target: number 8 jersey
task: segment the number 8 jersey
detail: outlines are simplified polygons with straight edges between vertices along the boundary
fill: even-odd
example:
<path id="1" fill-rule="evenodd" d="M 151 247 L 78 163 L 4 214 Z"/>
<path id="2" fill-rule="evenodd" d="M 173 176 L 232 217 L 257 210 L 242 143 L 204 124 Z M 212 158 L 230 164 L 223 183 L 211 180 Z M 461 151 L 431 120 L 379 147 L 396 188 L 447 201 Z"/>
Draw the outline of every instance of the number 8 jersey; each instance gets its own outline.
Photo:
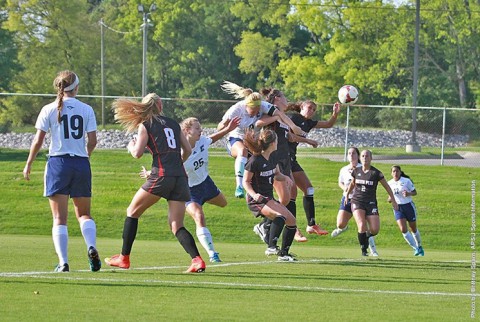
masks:
<path id="1" fill-rule="evenodd" d="M 176 121 L 170 118 L 162 116 L 157 116 L 153 118 L 152 122 L 148 121 L 143 123 L 148 133 L 148 138 L 147 147 L 152 155 L 152 174 L 156 174 L 159 177 L 185 177 L 186 175 L 181 156 L 181 146 L 180 135 L 181 131 L 180 126 Z"/>
<path id="2" fill-rule="evenodd" d="M 94 112 L 92 107 L 72 97 L 64 97 L 63 102 L 63 106 L 61 114 L 61 122 L 59 123 L 57 117 L 57 108 L 58 102 L 56 101 L 44 106 L 38 116 L 35 126 L 36 129 L 46 132 L 51 131 L 51 137 L 49 151 L 49 156 L 72 155 L 70 156 L 88 157 L 86 146 L 86 134 L 97 130 L 97 126 Z"/>

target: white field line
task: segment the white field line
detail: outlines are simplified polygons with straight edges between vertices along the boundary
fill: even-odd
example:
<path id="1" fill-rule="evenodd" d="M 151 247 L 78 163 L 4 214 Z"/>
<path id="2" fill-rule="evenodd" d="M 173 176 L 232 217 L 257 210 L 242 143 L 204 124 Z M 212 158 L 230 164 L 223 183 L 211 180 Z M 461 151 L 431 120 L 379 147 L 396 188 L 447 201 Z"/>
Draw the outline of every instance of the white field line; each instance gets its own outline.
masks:
<path id="1" fill-rule="evenodd" d="M 253 287 L 264 289 L 310 291 L 337 292 L 350 293 L 396 294 L 397 295 L 414 295 L 437 296 L 466 297 L 480 297 L 480 293 L 463 293 L 441 292 L 432 291 L 430 292 L 383 290 L 353 289 L 347 288 L 324 287 L 312 286 L 278 285 L 269 284 L 241 283 L 214 282 L 210 281 L 179 281 L 147 279 L 108 278 L 92 277 L 73 277 L 66 273 L 56 273 L 51 271 L 49 272 L 0 272 L 0 278 L 22 278 L 45 279 L 51 279 L 77 281 L 112 282 L 113 283 L 135 283 L 177 285 L 200 285 L 223 286 L 237 288 Z M 243 262 L 216 264 L 207 266 L 209 270 L 222 267 L 245 265 L 284 264 L 286 264 L 273 261 L 261 261 L 257 262 Z M 131 269 L 132 271 L 137 270 L 153 270 L 176 269 L 185 269 L 185 266 L 160 266 L 158 267 L 143 267 Z M 340 260 L 323 260 L 316 259 L 299 261 L 296 263 L 314 262 L 331 262 Z M 125 271 L 120 269 L 104 268 L 104 270 L 115 271 L 113 270 Z M 87 270 L 77 270 L 71 272 L 91 272 Z M 340 261 L 356 261 L 353 259 L 344 259 Z M 287 263 L 291 265 L 295 263 Z"/>

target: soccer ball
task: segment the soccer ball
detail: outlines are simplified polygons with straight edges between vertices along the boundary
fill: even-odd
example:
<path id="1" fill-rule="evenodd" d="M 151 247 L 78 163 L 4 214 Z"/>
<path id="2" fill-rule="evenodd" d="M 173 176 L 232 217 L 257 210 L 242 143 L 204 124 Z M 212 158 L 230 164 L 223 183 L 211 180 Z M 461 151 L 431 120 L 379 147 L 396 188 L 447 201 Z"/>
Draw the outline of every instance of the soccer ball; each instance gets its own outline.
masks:
<path id="1" fill-rule="evenodd" d="M 358 90 L 353 86 L 351 85 L 343 85 L 338 92 L 338 97 L 341 104 L 346 105 L 354 104 L 358 100 L 359 96 Z"/>

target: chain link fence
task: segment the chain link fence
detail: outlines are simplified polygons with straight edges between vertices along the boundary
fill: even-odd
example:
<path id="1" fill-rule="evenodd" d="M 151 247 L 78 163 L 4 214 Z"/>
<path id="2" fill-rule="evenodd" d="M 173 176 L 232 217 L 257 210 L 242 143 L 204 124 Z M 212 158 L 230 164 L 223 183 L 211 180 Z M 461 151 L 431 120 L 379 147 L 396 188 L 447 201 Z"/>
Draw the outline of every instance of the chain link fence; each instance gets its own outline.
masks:
<path id="1" fill-rule="evenodd" d="M 405 150 L 408 145 L 420 148 L 423 158 L 430 153 L 432 158 L 437 158 L 443 165 L 443 159 L 455 155 L 451 150 L 466 151 L 468 147 L 480 139 L 480 110 L 474 109 L 427 107 L 354 105 L 343 107 L 334 128 L 328 129 L 316 129 L 309 132 L 309 137 L 319 142 L 319 147 L 330 148 L 342 148 L 344 160 L 349 146 L 353 145 L 362 148 L 374 148 L 377 155 L 383 152 Z M 164 114 L 180 122 L 182 119 L 193 116 L 199 119 L 205 129 L 206 134 L 211 133 L 217 125 L 228 108 L 236 102 L 235 100 L 219 100 L 163 98 Z M 105 96 L 77 95 L 80 99 L 94 108 L 100 129 L 109 128 L 115 123 L 111 108 L 113 101 L 119 96 Z M 25 106 L 32 106 L 32 120 L 35 119 L 41 106 L 50 103 L 56 95 L 46 94 L 10 94 L 0 93 L 0 98 L 7 96 L 15 96 Z M 318 104 L 316 119 L 321 120 L 328 120 L 331 114 L 333 104 Z M 225 140 L 217 142 L 217 146 L 223 147 Z M 480 149 L 473 147 L 472 151 L 476 152 Z M 480 166 L 480 154 L 477 160 Z M 141 99 L 138 97 L 128 97 L 134 99 Z"/>

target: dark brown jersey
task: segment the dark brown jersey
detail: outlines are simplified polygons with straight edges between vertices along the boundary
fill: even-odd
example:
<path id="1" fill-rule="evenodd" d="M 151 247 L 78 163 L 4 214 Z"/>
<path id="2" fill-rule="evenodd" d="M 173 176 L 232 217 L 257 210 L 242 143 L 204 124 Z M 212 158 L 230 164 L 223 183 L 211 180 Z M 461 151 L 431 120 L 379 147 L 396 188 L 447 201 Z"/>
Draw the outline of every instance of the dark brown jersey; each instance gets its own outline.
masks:
<path id="1" fill-rule="evenodd" d="M 363 171 L 362 167 L 355 168 L 352 172 L 352 176 L 355 180 L 355 186 L 353 191 L 352 202 L 365 202 L 376 201 L 376 191 L 378 182 L 384 178 L 383 173 L 375 167 L 371 166 L 369 170 L 366 172 Z"/>

